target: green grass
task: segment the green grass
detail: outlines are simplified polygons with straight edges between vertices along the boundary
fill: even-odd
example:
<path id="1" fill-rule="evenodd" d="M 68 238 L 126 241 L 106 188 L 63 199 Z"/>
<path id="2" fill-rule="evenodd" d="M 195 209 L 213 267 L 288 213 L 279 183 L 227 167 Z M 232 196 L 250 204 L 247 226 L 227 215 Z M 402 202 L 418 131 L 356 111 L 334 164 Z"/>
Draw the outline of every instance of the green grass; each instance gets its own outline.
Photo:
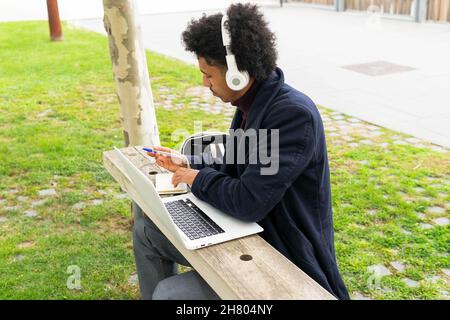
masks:
<path id="1" fill-rule="evenodd" d="M 106 37 L 92 33 L 65 27 L 65 41 L 53 43 L 48 40 L 48 25 L 44 22 L 0 23 L 0 204 L 0 217 L 9 219 L 0 223 L 0 299 L 135 299 L 139 297 L 137 286 L 128 281 L 135 269 L 132 250 L 129 200 L 117 197 L 120 192 L 117 185 L 102 166 L 102 151 L 124 145 Z M 448 278 L 441 270 L 449 268 L 448 251 L 450 238 L 448 226 L 423 230 L 418 226 L 439 216 L 448 216 L 449 190 L 449 156 L 429 149 L 391 143 L 401 134 L 382 129 L 382 134 L 372 140 L 378 143 L 387 142 L 389 147 L 382 149 L 376 144 L 351 148 L 337 136 L 328 135 L 328 143 L 332 182 L 337 259 L 345 281 L 351 293 L 358 292 L 376 299 L 440 299 L 449 288 Z M 202 120 L 203 129 L 225 130 L 224 115 L 215 115 L 189 107 L 193 97 L 185 93 L 189 88 L 201 86 L 201 75 L 196 68 L 157 54 L 147 54 L 162 144 L 172 147 L 177 145 L 170 135 L 177 129 L 185 129 L 192 134 L 194 120 Z M 388 266 L 390 261 L 401 261 L 408 267 L 402 274 L 391 269 L 392 275 L 382 278 L 378 286 L 372 287 L 367 267 L 378 263 Z M 81 290 L 69 290 L 66 285 L 69 274 L 66 269 L 73 264 L 81 269 Z M 42 199 L 37 191 L 54 188 L 58 194 L 43 204 L 32 208 L 32 202 Z M 418 287 L 409 288 L 401 280 L 406 277 L 420 282 Z M 166 109 L 162 107 L 167 101 L 167 88 L 171 97 L 169 102 L 178 105 L 179 109 Z M 430 214 L 427 210 L 432 206 L 446 208 L 444 214 Z M 26 217 L 24 213 L 31 208 L 40 214 L 35 218 Z M 440 276 L 441 280 L 436 283 L 425 281 L 429 276 Z M 331 111 L 321 107 L 323 116 L 332 117 Z M 74 209 L 73 204 L 86 203 L 84 208 Z M 356 142 L 364 138 L 355 133 L 352 137 Z M 92 201 L 102 199 L 102 203 L 92 205 Z M 5 210 L 16 205 L 16 210 Z M 426 214 L 421 219 L 417 213 Z"/>

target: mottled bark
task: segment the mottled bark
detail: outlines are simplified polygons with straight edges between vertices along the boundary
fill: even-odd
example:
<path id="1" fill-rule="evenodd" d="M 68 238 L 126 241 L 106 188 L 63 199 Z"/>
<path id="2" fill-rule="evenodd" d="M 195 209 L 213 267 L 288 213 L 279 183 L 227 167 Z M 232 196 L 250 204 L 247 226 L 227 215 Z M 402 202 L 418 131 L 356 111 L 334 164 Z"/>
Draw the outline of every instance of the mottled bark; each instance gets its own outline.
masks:
<path id="1" fill-rule="evenodd" d="M 143 45 L 136 7 L 134 0 L 103 0 L 104 12 L 104 25 L 108 35 L 111 58 L 114 78 L 116 83 L 117 93 L 120 109 L 120 119 L 123 127 L 126 146 L 145 145 L 156 145 L 160 144 L 153 100 L 146 60 L 145 51 Z"/>

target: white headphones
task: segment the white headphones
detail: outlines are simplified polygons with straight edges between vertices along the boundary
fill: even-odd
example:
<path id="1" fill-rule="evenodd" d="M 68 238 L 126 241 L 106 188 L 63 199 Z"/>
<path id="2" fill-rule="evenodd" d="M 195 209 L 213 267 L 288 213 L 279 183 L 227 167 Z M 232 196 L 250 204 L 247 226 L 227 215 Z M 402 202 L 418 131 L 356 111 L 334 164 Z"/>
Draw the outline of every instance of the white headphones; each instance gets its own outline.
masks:
<path id="1" fill-rule="evenodd" d="M 236 63 L 235 56 L 231 51 L 230 47 L 231 43 L 230 35 L 228 30 L 225 26 L 225 23 L 228 22 L 228 18 L 226 14 L 224 14 L 221 21 L 221 29 L 223 44 L 226 50 L 226 61 L 228 70 L 226 73 L 226 82 L 229 88 L 235 91 L 238 91 L 244 88 L 249 82 L 249 75 L 247 71 L 239 71 Z"/>

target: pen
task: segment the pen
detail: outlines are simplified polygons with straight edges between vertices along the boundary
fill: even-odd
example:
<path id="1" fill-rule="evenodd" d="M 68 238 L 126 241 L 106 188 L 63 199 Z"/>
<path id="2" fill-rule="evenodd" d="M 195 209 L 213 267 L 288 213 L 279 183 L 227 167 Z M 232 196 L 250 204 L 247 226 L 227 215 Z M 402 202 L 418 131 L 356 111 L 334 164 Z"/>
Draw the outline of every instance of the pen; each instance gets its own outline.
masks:
<path id="1" fill-rule="evenodd" d="M 185 159 L 181 156 L 167 152 L 162 151 L 154 150 L 150 148 L 144 148 L 142 149 L 148 152 L 155 153 L 156 153 L 169 156 L 175 158 L 177 158 L 183 160 Z"/>

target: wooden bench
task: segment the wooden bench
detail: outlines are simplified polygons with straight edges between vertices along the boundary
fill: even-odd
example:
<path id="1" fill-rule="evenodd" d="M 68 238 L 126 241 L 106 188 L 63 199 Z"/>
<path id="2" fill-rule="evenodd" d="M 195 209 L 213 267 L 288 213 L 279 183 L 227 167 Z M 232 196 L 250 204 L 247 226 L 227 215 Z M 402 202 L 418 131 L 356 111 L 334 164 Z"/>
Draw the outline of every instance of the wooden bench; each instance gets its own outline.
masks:
<path id="1" fill-rule="evenodd" d="M 161 230 L 222 299 L 244 299 L 248 300 L 277 299 L 312 299 L 323 300 L 336 299 L 332 295 L 270 245 L 258 235 L 254 235 L 196 250 L 188 250 L 168 233 L 163 226 L 152 214 L 151 210 L 140 200 L 135 188 L 124 175 L 122 166 L 115 152 L 113 150 L 104 152 L 103 156 L 104 166 L 112 176 L 149 217 Z M 153 183 L 155 174 L 164 171 L 155 164 L 153 159 L 149 159 L 139 147 L 128 147 L 121 150 Z"/>

